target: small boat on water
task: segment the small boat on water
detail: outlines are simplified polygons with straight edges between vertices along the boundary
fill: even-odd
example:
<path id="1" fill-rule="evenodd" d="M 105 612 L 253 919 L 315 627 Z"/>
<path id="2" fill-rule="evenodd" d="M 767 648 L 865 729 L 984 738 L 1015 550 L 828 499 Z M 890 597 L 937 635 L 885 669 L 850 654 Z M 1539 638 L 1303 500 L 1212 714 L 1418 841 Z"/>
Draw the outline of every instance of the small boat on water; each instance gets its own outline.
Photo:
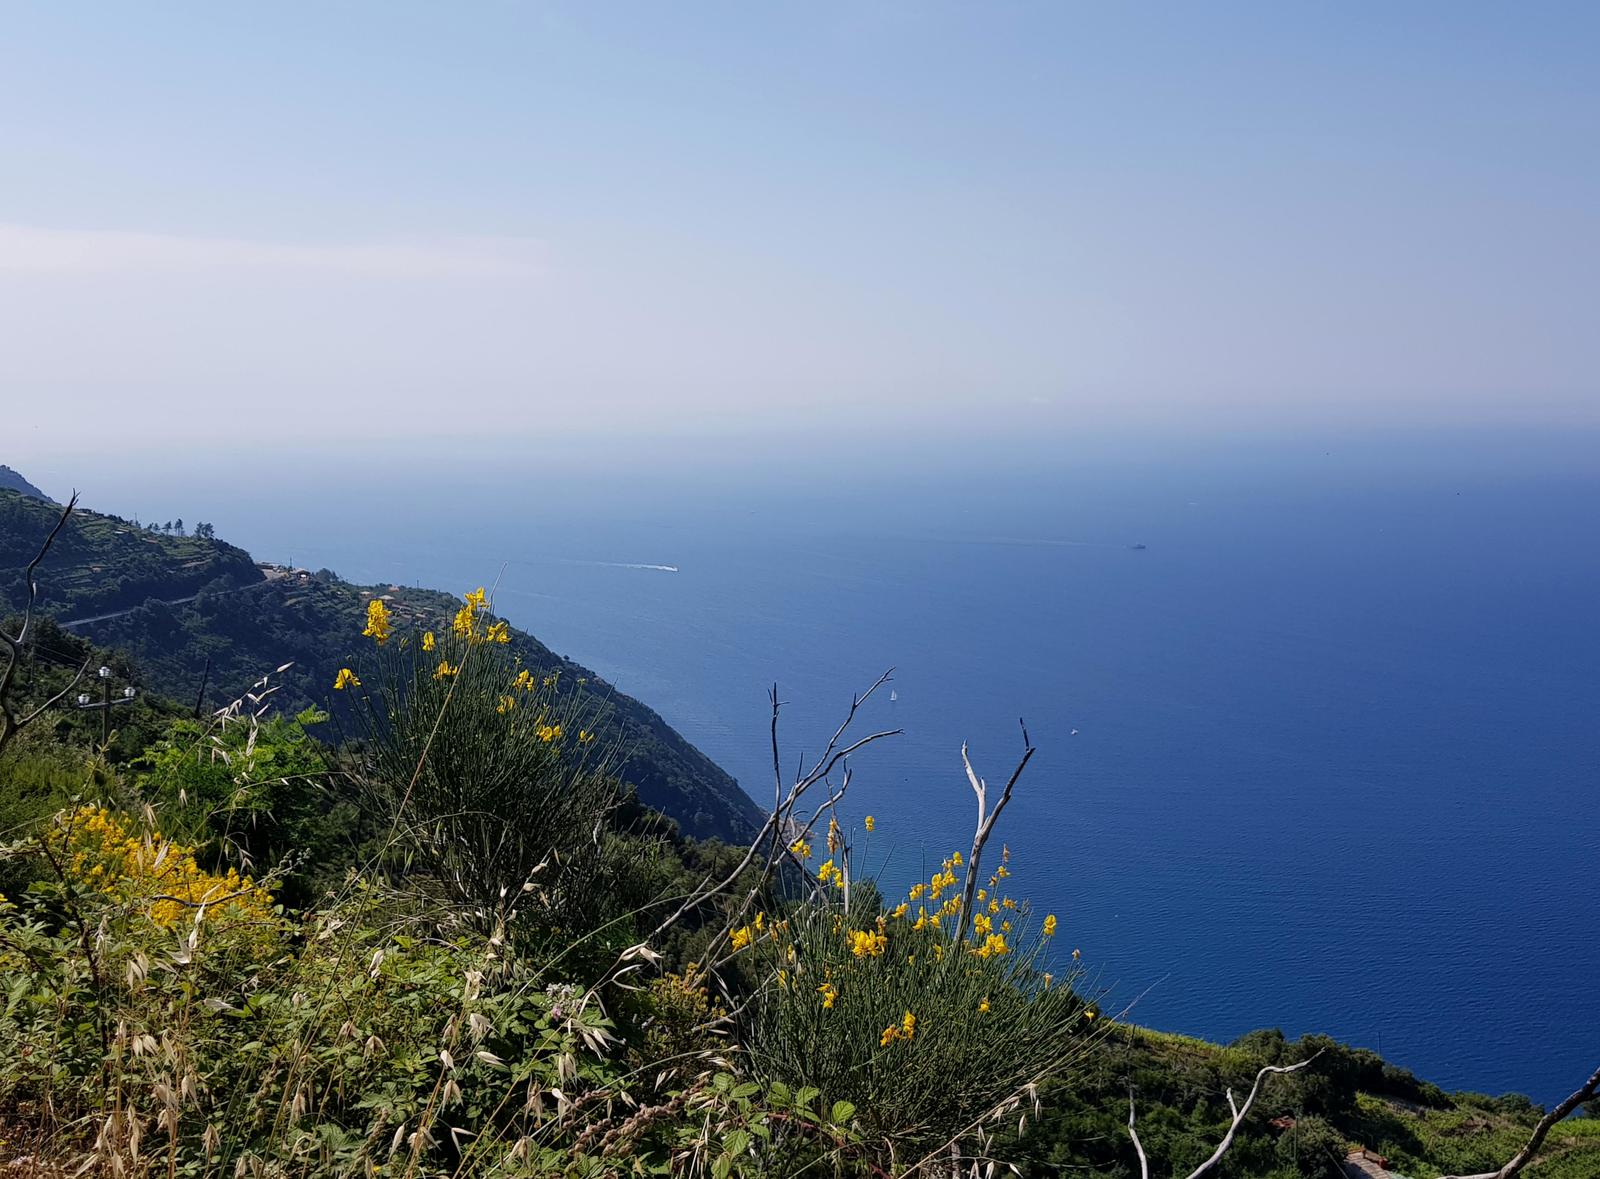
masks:
<path id="1" fill-rule="evenodd" d="M 897 701 L 898 697 L 897 691 L 891 688 L 890 701 L 891 703 Z"/>

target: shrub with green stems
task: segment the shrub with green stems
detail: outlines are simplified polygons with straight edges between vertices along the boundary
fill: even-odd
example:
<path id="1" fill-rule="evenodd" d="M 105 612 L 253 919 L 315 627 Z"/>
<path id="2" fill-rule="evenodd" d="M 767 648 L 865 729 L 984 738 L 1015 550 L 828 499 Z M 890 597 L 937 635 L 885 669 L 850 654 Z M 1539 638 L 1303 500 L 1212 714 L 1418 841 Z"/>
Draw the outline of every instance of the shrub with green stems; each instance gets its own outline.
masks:
<path id="1" fill-rule="evenodd" d="M 761 979 L 758 992 L 741 1015 L 740 1035 L 753 1075 L 766 1080 L 819 1088 L 825 1100 L 850 1102 L 866 1137 L 903 1165 L 1014 1110 L 1030 1087 L 1067 1069 L 1089 1046 L 1096 1012 L 1074 987 L 1079 977 L 1075 967 L 1054 978 L 1045 968 L 1055 921 L 1035 919 L 1028 905 L 1004 895 L 1005 864 L 980 892 L 973 936 L 963 938 L 954 926 L 961 897 L 953 871 L 963 863 L 958 853 L 890 910 L 880 908 L 876 889 L 845 888 L 831 857 L 818 868 L 818 892 L 775 920 L 763 914 L 732 934 L 736 953 Z"/>
<path id="2" fill-rule="evenodd" d="M 284 903 L 297 908 L 311 901 L 315 886 L 335 882 L 354 861 L 366 830 L 352 784 L 334 768 L 330 754 L 307 730 L 328 721 L 327 713 L 309 709 L 291 718 L 267 714 L 271 700 L 249 709 L 240 700 L 207 720 L 179 719 L 133 763 L 139 794 L 157 809 L 164 832 L 193 846 L 206 866 L 236 866 L 244 872 L 259 872 L 282 864 L 287 870 L 277 894 Z"/>
<path id="3" fill-rule="evenodd" d="M 607 901 L 617 890 L 601 886 L 634 849 L 620 847 L 612 827 L 622 792 L 607 771 L 615 752 L 596 738 L 605 718 L 594 698 L 562 684 L 559 671 L 523 666 L 510 648 L 505 624 L 492 620 L 482 590 L 471 593 L 450 628 L 391 637 L 387 611 L 379 598 L 370 603 L 367 632 L 375 644 L 354 667 L 342 670 L 334 686 L 348 699 L 364 741 L 363 778 L 376 808 L 391 820 L 397 845 L 456 901 L 464 903 L 483 929 L 509 929 L 513 910 L 521 916 L 515 934 L 555 940 L 591 930 L 611 916 Z"/>

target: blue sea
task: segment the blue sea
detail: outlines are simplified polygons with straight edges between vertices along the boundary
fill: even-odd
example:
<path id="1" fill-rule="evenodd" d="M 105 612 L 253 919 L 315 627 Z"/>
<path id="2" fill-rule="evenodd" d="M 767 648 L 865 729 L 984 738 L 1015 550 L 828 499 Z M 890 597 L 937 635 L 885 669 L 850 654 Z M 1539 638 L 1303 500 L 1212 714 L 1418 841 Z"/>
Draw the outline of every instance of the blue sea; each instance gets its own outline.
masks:
<path id="1" fill-rule="evenodd" d="M 652 705 L 766 803 L 772 798 L 767 691 L 778 684 L 786 765 L 821 747 L 855 692 L 893 666 L 893 684 L 864 710 L 861 726 L 905 731 L 857 756 L 847 813 L 878 817 L 869 855 L 897 887 L 970 839 L 974 805 L 958 756 L 964 740 L 987 778 L 1003 779 L 1021 752 L 1020 717 L 1039 749 L 997 834 L 1012 850 L 1017 890 L 1060 918 L 1062 952 L 1078 946 L 1110 1008 L 1155 1027 L 1224 1041 L 1260 1026 L 1327 1033 L 1369 1047 L 1445 1086 L 1558 1099 L 1594 1069 L 1600 1049 L 1600 531 L 1600 437 L 1411 435 L 1146 443 L 1133 438 L 887 456 L 799 443 L 751 457 L 734 441 L 675 440 L 610 461 L 576 462 L 557 445 L 411 460 L 356 456 L 243 460 L 107 467 L 88 505 L 205 519 L 260 558 L 333 568 L 349 578 L 461 589 L 494 583 L 501 613 Z"/>

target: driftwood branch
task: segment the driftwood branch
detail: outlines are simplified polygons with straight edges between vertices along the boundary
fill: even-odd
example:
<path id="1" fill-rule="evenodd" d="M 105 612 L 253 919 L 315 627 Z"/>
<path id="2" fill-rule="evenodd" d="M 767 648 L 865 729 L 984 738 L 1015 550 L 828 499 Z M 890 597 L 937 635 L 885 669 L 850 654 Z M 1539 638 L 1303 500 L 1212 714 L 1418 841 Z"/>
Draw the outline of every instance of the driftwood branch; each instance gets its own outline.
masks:
<path id="1" fill-rule="evenodd" d="M 1549 1131 L 1558 1123 L 1576 1111 L 1578 1107 L 1600 1095 L 1600 1068 L 1596 1070 L 1584 1084 L 1551 1110 L 1538 1122 L 1524 1146 L 1500 1170 L 1467 1176 L 1449 1176 L 1444 1179 L 1511 1179 L 1535 1159 Z"/>
<path id="2" fill-rule="evenodd" d="M 47 555 L 75 509 L 79 497 L 75 490 L 59 517 L 25 570 L 27 596 L 22 622 L 17 634 L 13 636 L 0 629 L 0 646 L 4 647 L 8 656 L 6 667 L 0 674 L 0 753 L 20 730 L 61 701 L 75 688 L 88 666 L 88 661 L 80 668 L 65 688 L 34 709 L 19 716 L 10 698 L 15 676 L 32 627 L 38 598 L 37 569 Z"/>

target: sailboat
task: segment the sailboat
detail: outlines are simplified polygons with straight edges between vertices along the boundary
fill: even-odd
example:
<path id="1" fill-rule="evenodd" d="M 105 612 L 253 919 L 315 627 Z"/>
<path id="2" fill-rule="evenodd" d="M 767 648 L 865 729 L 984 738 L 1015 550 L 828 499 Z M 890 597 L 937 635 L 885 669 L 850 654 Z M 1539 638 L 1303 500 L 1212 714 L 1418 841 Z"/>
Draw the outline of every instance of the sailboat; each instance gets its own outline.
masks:
<path id="1" fill-rule="evenodd" d="M 892 703 L 898 700 L 898 696 L 897 691 L 891 688 L 890 701 Z"/>

